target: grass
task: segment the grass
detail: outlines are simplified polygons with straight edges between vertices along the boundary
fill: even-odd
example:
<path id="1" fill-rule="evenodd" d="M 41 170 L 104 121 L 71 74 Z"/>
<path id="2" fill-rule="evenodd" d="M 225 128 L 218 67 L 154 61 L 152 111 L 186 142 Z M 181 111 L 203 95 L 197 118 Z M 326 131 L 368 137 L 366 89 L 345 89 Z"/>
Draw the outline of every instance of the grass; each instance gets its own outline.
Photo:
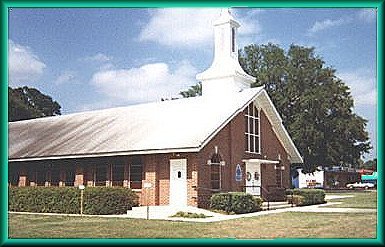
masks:
<path id="1" fill-rule="evenodd" d="M 330 202 L 342 202 L 341 204 L 331 205 L 327 205 L 327 207 L 351 208 L 377 208 L 377 192 L 375 191 L 368 191 L 364 192 L 341 193 L 337 194 L 338 193 L 328 193 L 328 195 L 353 195 L 353 197 L 341 198 L 334 199 L 330 200 L 327 201 Z"/>
<path id="2" fill-rule="evenodd" d="M 167 221 L 135 219 L 92 217 L 48 216 L 41 215 L 9 214 L 8 220 L 9 226 L 9 238 L 125 238 L 129 239 L 134 238 L 211 238 L 264 239 L 287 238 L 376 238 L 377 226 L 377 213 L 316 213 L 294 212 L 284 212 L 286 213 L 270 214 L 261 216 L 208 223 Z M 377 208 L 377 192 L 353 192 L 351 193 L 341 193 L 332 195 L 354 195 L 353 198 L 334 199 L 329 202 L 343 202 L 332 207 Z"/>
<path id="3" fill-rule="evenodd" d="M 356 214 L 352 213 L 309 213 L 287 212 L 285 213 L 273 214 L 249 218 L 243 218 L 227 221 L 208 223 L 161 221 L 157 220 L 128 219 L 116 218 L 88 217 L 50 216 L 37 215 L 9 214 L 9 238 L 16 238 L 228 238 L 247 239 L 302 238 L 375 238 L 377 217 L 375 213 Z"/>

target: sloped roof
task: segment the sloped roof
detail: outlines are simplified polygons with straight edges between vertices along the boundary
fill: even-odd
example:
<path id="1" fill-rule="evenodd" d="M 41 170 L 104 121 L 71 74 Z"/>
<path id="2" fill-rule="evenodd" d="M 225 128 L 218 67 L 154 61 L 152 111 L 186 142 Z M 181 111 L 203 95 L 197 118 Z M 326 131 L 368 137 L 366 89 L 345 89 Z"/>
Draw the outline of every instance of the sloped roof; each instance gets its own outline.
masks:
<path id="1" fill-rule="evenodd" d="M 50 117 L 14 122 L 9 123 L 9 161 L 102 156 L 150 153 L 189 152 L 197 152 L 223 127 L 237 114 L 261 93 L 267 93 L 260 87 L 245 90 L 235 94 L 232 99 L 224 98 L 211 99 L 204 97 L 198 97 L 136 105 Z M 295 146 L 286 148 L 296 156 L 292 149 L 296 150 Z M 285 141 L 283 145 L 291 145 L 290 141 Z"/>

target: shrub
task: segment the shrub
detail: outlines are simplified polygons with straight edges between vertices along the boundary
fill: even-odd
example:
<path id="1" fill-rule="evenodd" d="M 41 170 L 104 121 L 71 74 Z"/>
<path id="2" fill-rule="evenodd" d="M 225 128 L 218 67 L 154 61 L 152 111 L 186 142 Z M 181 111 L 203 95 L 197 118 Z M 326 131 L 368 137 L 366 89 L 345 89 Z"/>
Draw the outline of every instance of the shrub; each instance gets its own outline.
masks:
<path id="1" fill-rule="evenodd" d="M 289 195 L 287 196 L 288 202 L 289 204 L 293 204 L 298 206 L 302 206 L 303 205 L 304 197 L 299 195 Z"/>
<path id="2" fill-rule="evenodd" d="M 201 213 L 197 214 L 199 213 L 195 213 L 179 211 L 174 215 L 170 216 L 171 217 L 175 217 L 192 218 L 203 218 L 212 217 L 210 216 L 206 216 L 205 214 Z"/>
<path id="3" fill-rule="evenodd" d="M 230 192 L 228 193 L 221 193 L 215 194 L 211 197 L 210 202 L 210 207 L 211 209 L 224 211 L 228 213 L 232 212 L 238 214 L 254 212 L 261 210 L 262 203 L 262 199 L 255 197 L 250 194 L 245 193 L 241 192 Z"/>
<path id="4" fill-rule="evenodd" d="M 78 188 L 70 187 L 61 187 L 63 188 L 55 187 L 10 187 L 8 191 L 9 191 L 9 210 L 12 211 L 31 212 L 44 213 L 80 213 L 80 191 Z"/>
<path id="5" fill-rule="evenodd" d="M 90 187 L 85 189 L 84 196 L 84 214 L 95 214 L 99 215 L 112 214 L 124 214 L 134 206 L 138 205 L 137 195 L 129 189 L 120 187 Z"/>
<path id="6" fill-rule="evenodd" d="M 302 202 L 302 203 L 298 205 L 302 205 L 301 206 L 309 205 L 320 204 L 325 203 L 325 191 L 321 189 L 295 189 L 291 190 L 287 190 L 286 193 L 287 195 L 291 195 L 293 192 L 293 195 L 301 196 L 303 197 Z"/>
<path id="7" fill-rule="evenodd" d="M 80 190 L 75 187 L 9 187 L 9 211 L 46 213 L 57 213 L 80 214 Z M 119 188 L 87 187 L 84 191 L 84 208 L 83 212 L 86 214 L 120 214 L 124 213 L 133 206 L 137 205 L 137 195 L 129 189 L 125 188 Z"/>

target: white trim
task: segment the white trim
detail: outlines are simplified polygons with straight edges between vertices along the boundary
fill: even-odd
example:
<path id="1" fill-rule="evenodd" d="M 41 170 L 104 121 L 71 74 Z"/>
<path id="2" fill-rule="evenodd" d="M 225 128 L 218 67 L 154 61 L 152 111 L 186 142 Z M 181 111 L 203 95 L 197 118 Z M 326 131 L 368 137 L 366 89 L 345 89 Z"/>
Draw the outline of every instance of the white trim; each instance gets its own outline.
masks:
<path id="1" fill-rule="evenodd" d="M 242 162 L 249 163 L 256 163 L 271 164 L 279 164 L 279 161 L 272 160 L 258 159 L 246 159 L 242 160 Z"/>
<path id="2" fill-rule="evenodd" d="M 106 153 L 88 154 L 70 155 L 48 156 L 42 157 L 24 158 L 8 159 L 9 162 L 33 161 L 44 160 L 52 160 L 65 159 L 84 158 L 101 157 L 122 156 L 130 155 L 151 154 L 158 154 L 173 153 L 178 153 L 199 152 L 201 149 L 201 147 L 198 147 L 194 148 L 190 148 L 168 149 L 151 150 L 133 151 L 128 151 L 118 152 Z"/>
<path id="3" fill-rule="evenodd" d="M 274 132 L 285 149 L 290 157 L 293 158 L 293 152 L 297 157 L 299 162 L 294 162 L 297 163 L 303 163 L 303 160 L 297 148 L 294 144 L 291 138 L 282 122 L 282 119 L 276 109 L 270 98 L 265 90 L 262 90 L 262 91 L 268 104 L 271 108 L 273 112 L 274 116 L 269 115 L 266 111 L 266 115 L 272 125 L 273 128 L 272 128 Z M 289 145 L 285 145 L 285 143 L 282 138 L 286 139 L 287 140 Z M 277 129 L 282 130 L 282 134 L 278 133 Z M 263 109 L 263 102 L 259 102 L 259 103 Z M 277 121 L 275 121 L 270 117 L 275 117 Z"/>

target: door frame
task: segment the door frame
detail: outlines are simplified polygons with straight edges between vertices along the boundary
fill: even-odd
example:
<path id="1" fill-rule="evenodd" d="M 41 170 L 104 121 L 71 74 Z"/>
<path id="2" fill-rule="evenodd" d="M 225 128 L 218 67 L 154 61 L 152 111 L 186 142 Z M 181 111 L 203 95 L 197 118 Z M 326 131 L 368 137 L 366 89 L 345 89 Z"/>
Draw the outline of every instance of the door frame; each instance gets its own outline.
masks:
<path id="1" fill-rule="evenodd" d="M 272 160 L 258 159 L 245 159 L 247 160 L 242 160 L 245 164 L 245 170 L 246 174 L 245 179 L 245 185 L 247 185 L 247 177 L 248 167 L 253 166 L 259 166 L 259 178 L 260 184 L 256 186 L 260 186 L 259 193 L 260 194 L 255 196 L 262 196 L 263 191 L 262 188 L 263 172 L 262 165 L 265 164 L 269 164 L 274 165 L 279 164 L 279 161 Z M 246 188 L 246 194 L 247 192 L 247 186 Z M 254 174 L 251 175 L 254 176 Z"/>
<path id="2" fill-rule="evenodd" d="M 179 207 L 187 206 L 187 159 L 170 159 L 169 164 L 170 164 L 170 168 L 169 193 L 169 205 L 172 206 L 181 206 Z M 175 176 L 174 172 L 181 172 L 181 179 L 178 179 L 178 173 Z M 178 169 L 179 167 L 177 166 L 180 166 L 180 170 Z"/>

